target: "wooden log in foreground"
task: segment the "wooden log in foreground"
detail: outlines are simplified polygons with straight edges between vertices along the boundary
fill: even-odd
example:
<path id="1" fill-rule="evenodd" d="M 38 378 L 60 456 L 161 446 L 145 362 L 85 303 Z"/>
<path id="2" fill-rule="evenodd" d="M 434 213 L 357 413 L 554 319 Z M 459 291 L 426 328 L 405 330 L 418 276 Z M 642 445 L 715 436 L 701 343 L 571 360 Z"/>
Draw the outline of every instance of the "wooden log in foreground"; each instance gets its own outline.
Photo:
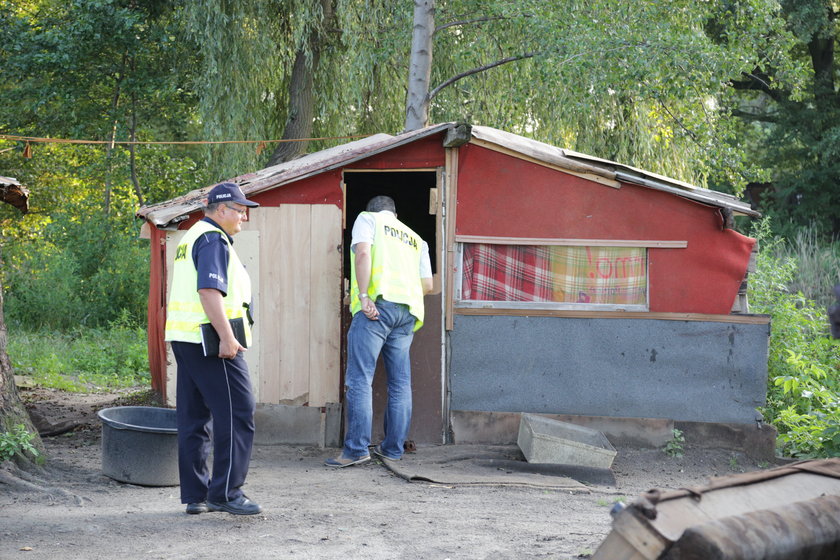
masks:
<path id="1" fill-rule="evenodd" d="M 613 529 L 592 556 L 593 560 L 824 560 L 840 558 L 840 459 L 804 461 L 773 469 L 714 479 L 708 486 L 670 492 L 648 491 L 623 510 L 615 514 Z"/>
<path id="2" fill-rule="evenodd" d="M 793 503 L 786 507 L 749 513 L 739 516 L 725 518 L 687 529 L 682 536 L 663 556 L 663 560 L 728 560 L 732 559 L 753 560 L 831 560 L 840 558 L 840 496 L 825 496 L 802 502 Z"/>

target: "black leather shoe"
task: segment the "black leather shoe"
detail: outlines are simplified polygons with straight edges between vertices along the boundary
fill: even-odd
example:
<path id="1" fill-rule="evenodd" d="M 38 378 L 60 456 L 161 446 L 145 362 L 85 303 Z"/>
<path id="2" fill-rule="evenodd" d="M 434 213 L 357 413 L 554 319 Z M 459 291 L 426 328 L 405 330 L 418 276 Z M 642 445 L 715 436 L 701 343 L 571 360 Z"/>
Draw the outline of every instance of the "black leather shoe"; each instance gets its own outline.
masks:
<path id="1" fill-rule="evenodd" d="M 261 506 L 253 502 L 243 495 L 236 499 L 225 502 L 207 502 L 207 507 L 209 511 L 222 511 L 237 515 L 251 515 L 260 513 L 262 510 Z"/>
<path id="2" fill-rule="evenodd" d="M 197 503 L 191 503 L 187 504 L 186 509 L 186 514 L 198 514 L 205 513 L 209 511 L 208 506 L 206 502 L 201 502 Z"/>

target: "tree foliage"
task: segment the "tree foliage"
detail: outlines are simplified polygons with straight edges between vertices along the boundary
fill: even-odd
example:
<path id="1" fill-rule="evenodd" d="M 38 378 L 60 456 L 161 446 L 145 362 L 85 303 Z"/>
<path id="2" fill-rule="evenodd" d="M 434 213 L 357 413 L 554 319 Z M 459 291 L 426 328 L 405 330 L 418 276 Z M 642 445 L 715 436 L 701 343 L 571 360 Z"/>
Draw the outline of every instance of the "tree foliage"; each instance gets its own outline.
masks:
<path id="1" fill-rule="evenodd" d="M 795 229 L 805 225 L 814 224 L 830 235 L 840 234 L 840 191 L 836 188 L 840 178 L 840 94 L 838 90 L 839 67 L 834 60 L 840 36 L 837 17 L 840 4 L 833 0 L 784 0 L 780 6 L 786 32 L 795 39 L 788 51 L 790 63 L 787 67 L 776 64 L 771 60 L 761 63 L 732 84 L 737 92 L 735 114 L 744 121 L 739 137 L 748 148 L 749 153 L 766 172 L 755 181 L 763 183 L 762 209 L 776 217 L 777 230 L 792 237 Z"/>
<path id="2" fill-rule="evenodd" d="M 628 163 L 701 184 L 738 188 L 760 173 L 737 140 L 738 130 L 730 116 L 731 81 L 761 65 L 771 65 L 795 74 L 787 56 L 794 42 L 774 0 L 755 0 L 740 2 L 616 2 L 612 0 L 548 2 L 537 0 L 506 1 L 447 0 L 437 2 L 430 87 L 430 122 L 464 121 L 498 127 L 569 148 Z M 413 4 L 394 1 L 334 0 L 327 19 L 322 2 L 311 0 L 246 1 L 235 3 L 207 0 L 189 5 L 189 29 L 202 54 L 201 112 L 206 133 L 218 138 L 277 138 L 282 134 L 289 104 L 288 80 L 298 51 L 313 55 L 310 39 L 317 30 L 320 58 L 312 67 L 316 106 L 313 135 L 330 136 L 400 131 L 405 115 Z M 263 157 L 248 146 L 215 154 L 224 162 L 219 177 L 259 167 Z"/>
<path id="3" fill-rule="evenodd" d="M 62 328 L 72 324 L 106 324 L 126 308 L 138 322 L 143 319 L 148 275 L 148 244 L 138 239 L 139 225 L 133 218 L 140 200 L 161 201 L 207 182 L 196 163 L 194 148 L 108 144 L 112 141 L 186 139 L 195 130 L 194 93 L 190 85 L 192 51 L 181 41 L 176 6 L 164 1 L 134 2 L 111 0 L 60 2 L 52 0 L 10 1 L 0 7 L 0 132 L 12 135 L 92 140 L 105 143 L 90 145 L 63 143 L 34 143 L 31 160 L 21 157 L 24 143 L 0 140 L 0 174 L 16 177 L 31 190 L 30 212 L 25 216 L 5 204 L 0 209 L 9 320 Z"/>

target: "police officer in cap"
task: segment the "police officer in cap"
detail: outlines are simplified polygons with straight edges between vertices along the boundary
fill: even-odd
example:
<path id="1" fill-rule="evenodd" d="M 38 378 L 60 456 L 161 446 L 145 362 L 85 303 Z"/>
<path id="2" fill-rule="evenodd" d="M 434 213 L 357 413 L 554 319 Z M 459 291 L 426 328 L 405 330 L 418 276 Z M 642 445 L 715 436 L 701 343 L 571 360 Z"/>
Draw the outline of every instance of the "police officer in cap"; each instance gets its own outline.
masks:
<path id="1" fill-rule="evenodd" d="M 260 514 L 261 507 L 246 497 L 242 490 L 249 467 L 253 443 L 255 403 L 248 368 L 243 354 L 250 341 L 250 318 L 251 288 L 249 276 L 233 248 L 233 237 L 247 220 L 248 208 L 260 206 L 247 198 L 236 183 L 225 182 L 212 187 L 205 202 L 204 217 L 188 230 L 177 248 L 174 262 L 172 288 L 168 304 L 165 340 L 170 341 L 177 364 L 177 385 L 176 406 L 178 433 L 180 488 L 181 499 L 190 515 L 219 510 L 238 515 Z M 205 356 L 201 326 L 208 323 L 218 336 L 218 351 Z M 212 442 L 213 456 L 212 474 L 207 468 Z M 238 340 L 233 325 L 240 329 Z"/>

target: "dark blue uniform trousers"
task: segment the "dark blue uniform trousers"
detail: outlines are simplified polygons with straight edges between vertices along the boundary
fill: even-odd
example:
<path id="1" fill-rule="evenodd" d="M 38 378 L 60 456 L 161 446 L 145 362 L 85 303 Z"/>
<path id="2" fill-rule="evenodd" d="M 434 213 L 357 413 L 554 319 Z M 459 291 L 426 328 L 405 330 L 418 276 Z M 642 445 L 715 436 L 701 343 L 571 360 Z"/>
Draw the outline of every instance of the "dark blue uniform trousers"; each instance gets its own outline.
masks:
<path id="1" fill-rule="evenodd" d="M 195 503 L 204 501 L 221 502 L 233 500 L 242 495 L 241 487 L 244 483 L 249 467 L 253 442 L 255 402 L 247 365 L 241 352 L 233 359 L 221 359 L 217 357 L 204 357 L 201 344 L 171 342 L 178 369 L 177 376 L 176 410 L 178 433 L 181 503 Z M 207 469 L 212 440 L 213 454 L 212 476 Z"/>

